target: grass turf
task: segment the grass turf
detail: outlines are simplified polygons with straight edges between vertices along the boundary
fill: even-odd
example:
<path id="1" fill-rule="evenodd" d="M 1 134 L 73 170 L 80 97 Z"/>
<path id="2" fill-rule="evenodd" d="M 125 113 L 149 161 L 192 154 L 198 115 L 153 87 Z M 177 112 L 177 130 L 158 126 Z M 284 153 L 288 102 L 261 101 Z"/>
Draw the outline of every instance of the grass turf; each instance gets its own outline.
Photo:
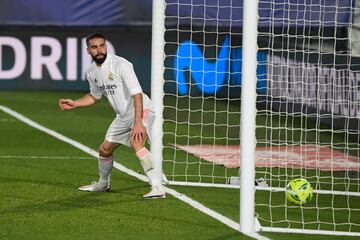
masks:
<path id="1" fill-rule="evenodd" d="M 36 130 L 5 114 L 0 112 L 1 123 L 0 128 L 2 136 L 0 142 L 1 149 L 0 168 L 0 177 L 2 185 L 0 189 L 0 239 L 143 239 L 191 239 L 195 237 L 201 239 L 240 239 L 242 235 L 170 196 L 165 199 L 150 201 L 142 200 L 140 195 L 149 190 L 148 185 L 118 171 L 113 171 L 112 178 L 112 191 L 108 193 L 84 193 L 77 190 L 80 185 L 97 178 L 96 161 L 88 158 L 88 155 L 73 147 Z M 61 156 L 65 158 L 55 158 Z"/>
<path id="2" fill-rule="evenodd" d="M 1 239 L 57 239 L 97 239 L 101 237 L 110 237 L 117 239 L 145 238 L 150 239 L 191 239 L 195 237 L 201 239 L 233 239 L 246 238 L 238 233 L 171 197 L 158 201 L 142 201 L 140 196 L 149 189 L 147 185 L 117 171 L 112 172 L 112 192 L 107 194 L 81 193 L 75 189 L 80 185 L 97 178 L 96 160 L 68 159 L 0 158 L 0 173 L 4 187 L 0 189 L 1 193 L 0 227 Z M 80 97 L 83 93 L 7 92 L 0 92 L 0 104 L 6 105 L 38 122 L 94 149 L 101 143 L 105 132 L 114 115 L 107 103 L 103 101 L 91 108 L 78 109 L 74 111 L 62 112 L 57 108 L 57 100 L 61 97 Z M 0 117 L 2 119 L 0 127 L 2 137 L 0 141 L 1 155 L 44 156 L 61 156 L 70 157 L 87 155 L 74 148 L 23 124 L 1 112 Z M 239 217 L 239 190 L 226 189 L 174 187 L 219 212 L 237 221 Z M 133 153 L 128 148 L 123 148 L 116 152 L 116 160 L 140 173 L 141 168 Z M 303 235 L 265 234 L 275 239 L 286 239 L 290 236 L 303 238 Z M 256 198 L 266 202 L 267 196 L 259 192 Z M 280 210 L 279 217 L 285 210 Z M 306 238 L 313 238 L 306 234 Z"/>

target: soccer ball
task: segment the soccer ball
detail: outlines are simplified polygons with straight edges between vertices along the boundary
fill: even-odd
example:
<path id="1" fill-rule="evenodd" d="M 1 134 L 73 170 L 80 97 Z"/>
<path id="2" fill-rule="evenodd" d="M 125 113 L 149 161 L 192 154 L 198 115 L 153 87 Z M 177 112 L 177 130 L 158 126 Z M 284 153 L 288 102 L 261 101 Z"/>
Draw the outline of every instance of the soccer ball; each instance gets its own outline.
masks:
<path id="1" fill-rule="evenodd" d="M 288 201 L 295 204 L 300 205 L 302 205 L 308 203 L 312 199 L 313 195 L 313 188 L 312 188 L 310 183 L 305 179 L 301 178 L 296 178 L 298 179 L 294 179 L 289 182 L 286 188 L 286 193 Z"/>

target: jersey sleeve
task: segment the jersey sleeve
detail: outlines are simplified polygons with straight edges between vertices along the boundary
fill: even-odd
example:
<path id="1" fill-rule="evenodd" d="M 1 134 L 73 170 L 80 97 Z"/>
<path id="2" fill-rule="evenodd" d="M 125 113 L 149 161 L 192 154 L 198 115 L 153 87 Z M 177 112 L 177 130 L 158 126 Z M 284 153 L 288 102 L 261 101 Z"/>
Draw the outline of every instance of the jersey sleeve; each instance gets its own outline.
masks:
<path id="1" fill-rule="evenodd" d="M 141 93 L 143 92 L 140 84 L 133 68 L 133 66 L 131 63 L 127 62 L 121 65 L 121 77 L 125 83 L 126 86 L 131 96 L 133 96 L 139 93 Z"/>
<path id="2" fill-rule="evenodd" d="M 89 76 L 87 75 L 89 74 L 85 74 L 86 78 L 89 83 L 90 89 L 90 93 L 93 97 L 97 99 L 101 99 L 102 97 L 102 93 L 98 86 L 97 86 L 93 80 L 91 80 Z"/>

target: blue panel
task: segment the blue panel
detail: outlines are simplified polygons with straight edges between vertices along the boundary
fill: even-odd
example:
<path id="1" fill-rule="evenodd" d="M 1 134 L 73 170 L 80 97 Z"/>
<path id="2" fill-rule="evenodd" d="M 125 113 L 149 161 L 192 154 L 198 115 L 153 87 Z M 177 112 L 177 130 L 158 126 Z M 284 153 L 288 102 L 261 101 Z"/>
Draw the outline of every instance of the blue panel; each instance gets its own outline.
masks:
<path id="1" fill-rule="evenodd" d="M 230 49 L 229 44 L 229 37 L 226 37 L 221 47 L 220 48 L 218 56 L 216 60 L 212 62 L 206 60 L 202 52 L 197 44 L 191 41 L 185 41 L 179 45 L 174 61 L 174 69 L 175 78 L 177 81 L 179 94 L 187 94 L 189 90 L 189 83 L 185 76 L 185 71 L 190 71 L 192 81 L 195 83 L 199 91 L 208 94 L 214 94 L 220 89 L 224 82 L 227 72 L 227 68 L 229 60 L 229 53 Z"/>
<path id="2" fill-rule="evenodd" d="M 231 86 L 241 86 L 242 48 L 238 47 L 231 47 L 230 44 L 229 36 L 227 36 L 218 50 L 218 55 L 214 61 L 207 60 L 201 50 L 199 45 L 192 41 L 187 40 L 181 43 L 178 48 L 173 61 L 174 77 L 177 83 L 177 87 L 179 95 L 184 95 L 189 94 L 189 85 L 196 85 L 198 92 L 203 93 L 208 95 L 212 95 L 220 91 L 222 87 L 228 84 Z M 262 52 L 258 52 L 257 59 L 259 63 L 257 71 L 258 80 L 257 85 L 257 90 L 260 92 L 266 92 L 266 54 Z"/>

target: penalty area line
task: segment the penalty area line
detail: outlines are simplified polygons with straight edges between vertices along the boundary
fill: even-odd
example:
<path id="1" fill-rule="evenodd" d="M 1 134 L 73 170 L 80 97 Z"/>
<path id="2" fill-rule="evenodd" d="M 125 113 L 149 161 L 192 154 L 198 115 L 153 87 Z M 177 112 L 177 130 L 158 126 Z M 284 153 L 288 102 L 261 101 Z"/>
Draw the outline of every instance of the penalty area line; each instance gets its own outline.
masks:
<path id="1" fill-rule="evenodd" d="M 83 144 L 65 136 L 51 129 L 45 127 L 32 120 L 17 112 L 5 106 L 0 105 L 0 110 L 10 115 L 32 127 L 46 133 L 51 136 L 55 137 L 57 139 L 67 143 L 73 146 L 94 157 L 98 157 L 98 152 L 88 147 Z M 165 191 L 169 194 L 182 201 L 188 204 L 201 212 L 217 220 L 231 228 L 239 232 L 240 227 L 239 223 L 232 220 L 213 210 L 208 208 L 195 200 L 188 197 L 172 189 L 165 187 Z M 145 176 L 134 171 L 115 161 L 114 162 L 114 168 L 115 168 L 131 176 L 135 177 L 144 182 L 149 182 Z M 264 240 L 269 239 L 256 233 L 250 233 L 245 235 L 252 237 L 256 239 Z"/>

